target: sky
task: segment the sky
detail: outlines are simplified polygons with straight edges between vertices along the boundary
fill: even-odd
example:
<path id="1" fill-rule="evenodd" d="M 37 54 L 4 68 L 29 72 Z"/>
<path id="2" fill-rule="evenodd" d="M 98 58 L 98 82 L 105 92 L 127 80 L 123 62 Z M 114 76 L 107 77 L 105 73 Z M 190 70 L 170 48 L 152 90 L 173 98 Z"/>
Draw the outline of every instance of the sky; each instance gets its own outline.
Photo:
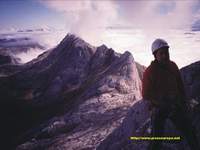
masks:
<path id="1" fill-rule="evenodd" d="M 122 53 L 126 51 L 130 51 L 136 61 L 146 66 L 148 66 L 153 58 L 151 51 L 151 43 L 157 38 L 163 38 L 169 43 L 170 49 L 171 59 L 177 63 L 180 68 L 200 59 L 200 8 L 200 0 L 116 0 L 36 0 L 0 0 L 0 30 L 10 31 L 9 30 L 36 28 L 47 28 L 62 29 L 64 33 L 59 36 L 68 34 L 68 32 L 76 34 L 92 45 L 97 46 L 105 44 L 110 48 Z"/>

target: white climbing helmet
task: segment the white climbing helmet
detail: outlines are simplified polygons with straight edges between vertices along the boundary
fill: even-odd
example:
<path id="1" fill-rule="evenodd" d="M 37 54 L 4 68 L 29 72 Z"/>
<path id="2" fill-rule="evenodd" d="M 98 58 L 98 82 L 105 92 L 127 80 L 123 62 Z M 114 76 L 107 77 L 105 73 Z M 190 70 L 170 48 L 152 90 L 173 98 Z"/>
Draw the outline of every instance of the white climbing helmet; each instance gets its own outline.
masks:
<path id="1" fill-rule="evenodd" d="M 167 42 L 165 40 L 161 39 L 156 39 L 152 44 L 152 48 L 151 46 L 152 50 L 152 54 L 153 53 L 157 50 L 163 47 L 168 47 L 169 49 L 169 46 Z"/>

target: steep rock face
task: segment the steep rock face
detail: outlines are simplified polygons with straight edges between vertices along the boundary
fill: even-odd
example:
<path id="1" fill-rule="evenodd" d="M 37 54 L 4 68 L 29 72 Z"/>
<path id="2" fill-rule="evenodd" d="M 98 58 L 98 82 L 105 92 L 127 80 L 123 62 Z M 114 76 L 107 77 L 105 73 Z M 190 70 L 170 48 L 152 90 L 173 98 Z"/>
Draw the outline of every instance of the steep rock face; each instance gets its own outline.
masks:
<path id="1" fill-rule="evenodd" d="M 118 127 L 129 109 L 136 99 L 141 99 L 141 83 L 137 68 L 132 56 L 128 51 L 123 54 L 119 54 L 108 48 L 104 45 L 96 48 L 90 45 L 74 35 L 68 34 L 56 48 L 44 53 L 34 60 L 24 65 L 17 66 L 9 65 L 0 67 L 0 73 L 4 75 L 0 79 L 0 83 L 5 86 L 0 89 L 2 113 L 4 122 L 1 129 L 10 129 L 3 131 L 2 137 L 8 142 L 12 136 L 14 144 L 25 143 L 18 146 L 18 149 L 53 149 L 60 148 L 71 149 L 94 148 L 116 128 Z M 12 124 L 17 124 L 13 129 Z M 8 145 L 5 146 L 8 150 Z M 12 119 L 6 119 L 10 117 Z"/>
<path id="2" fill-rule="evenodd" d="M 125 116 L 128 110 L 134 101 L 141 98 L 140 92 L 141 88 L 141 84 L 137 70 L 133 58 L 129 52 L 126 52 L 122 55 L 118 54 L 104 46 L 96 48 L 98 49 L 91 59 L 88 67 L 89 73 L 85 83 L 82 86 L 82 92 L 73 99 L 74 103 L 70 105 L 70 110 L 63 115 L 52 119 L 47 123 L 46 123 L 32 135 L 33 140 L 18 146 L 18 149 L 39 149 L 37 148 L 48 149 L 95 149 L 97 145 L 111 133 L 114 129 L 118 127 Z M 66 104 L 67 109 L 69 104 Z"/>
<path id="3" fill-rule="evenodd" d="M 73 88 L 73 86 L 78 86 L 81 84 L 82 80 L 87 73 L 85 70 L 86 66 L 95 50 L 86 43 L 80 47 L 80 43 L 83 42 L 81 39 L 79 39 L 73 35 L 68 35 L 55 49 L 50 52 L 46 52 L 42 55 L 40 55 L 37 59 L 30 62 L 21 67 L 19 71 L 11 76 L 9 76 L 7 80 L 9 87 L 7 87 L 10 92 L 10 88 L 15 91 L 22 92 L 22 95 L 30 92 L 30 90 L 32 94 L 32 98 L 28 100 L 34 103 L 38 101 L 42 105 L 46 105 L 46 101 L 45 97 L 51 98 L 53 102 L 59 94 L 59 92 L 68 87 Z M 1 68 L 0 72 L 4 69 Z M 41 97 L 44 100 L 40 100 Z M 49 100 L 47 100 L 48 102 L 52 102 Z"/>
<path id="4" fill-rule="evenodd" d="M 63 93 L 71 88 L 74 90 L 80 87 L 81 83 L 85 81 L 84 77 L 87 75 L 87 71 L 85 69 L 90 59 L 95 51 L 95 48 L 91 46 L 82 40 L 75 36 L 69 34 L 56 48 L 39 56 L 38 58 L 24 65 L 20 65 L 16 66 L 11 64 L 7 65 L 0 66 L 0 72 L 1 76 L 0 80 L 1 90 L 0 88 L 1 102 L 1 114 L 4 121 L 1 125 L 4 134 L 1 135 L 7 137 L 16 135 L 22 130 L 26 129 L 39 120 L 41 121 L 46 118 L 50 118 L 59 108 L 63 101 Z M 67 94 L 75 96 L 68 92 L 65 92 L 66 96 Z M 12 124 L 16 124 L 16 126 L 12 128 Z M 7 127 L 9 131 L 4 130 Z"/>

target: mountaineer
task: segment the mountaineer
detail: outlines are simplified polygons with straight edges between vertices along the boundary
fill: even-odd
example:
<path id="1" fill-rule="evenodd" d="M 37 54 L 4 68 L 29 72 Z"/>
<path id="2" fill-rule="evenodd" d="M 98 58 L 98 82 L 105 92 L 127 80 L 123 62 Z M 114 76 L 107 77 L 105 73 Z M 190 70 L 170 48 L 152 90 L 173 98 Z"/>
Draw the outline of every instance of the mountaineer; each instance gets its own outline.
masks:
<path id="1" fill-rule="evenodd" d="M 150 66 L 146 69 L 143 76 L 142 87 L 142 93 L 143 99 L 148 101 L 150 105 L 151 109 L 152 130 L 151 137 L 159 137 L 163 136 L 164 131 L 164 127 L 166 119 L 169 118 L 174 124 L 183 134 L 187 140 L 191 150 L 200 150 L 200 149 L 196 135 L 194 134 L 193 127 L 191 123 L 190 119 L 187 115 L 187 111 L 189 107 L 186 104 L 185 99 L 186 99 L 183 82 L 182 81 L 180 72 L 177 66 L 174 62 L 170 60 L 169 53 L 169 45 L 165 40 L 161 39 L 156 39 L 152 44 L 152 52 L 154 56 L 155 60 L 151 62 Z M 149 145 L 148 150 L 162 150 L 161 141 L 157 140 L 152 140 Z"/>

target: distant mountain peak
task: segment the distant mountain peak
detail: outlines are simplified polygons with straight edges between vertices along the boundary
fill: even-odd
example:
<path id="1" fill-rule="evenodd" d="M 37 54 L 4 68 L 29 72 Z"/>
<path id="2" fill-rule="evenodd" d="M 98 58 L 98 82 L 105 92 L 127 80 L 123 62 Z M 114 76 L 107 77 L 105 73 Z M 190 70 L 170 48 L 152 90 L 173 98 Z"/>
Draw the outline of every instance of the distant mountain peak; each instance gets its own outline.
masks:
<path id="1" fill-rule="evenodd" d="M 73 42 L 75 47 L 82 47 L 87 46 L 92 47 L 94 46 L 92 46 L 88 43 L 78 36 L 74 34 L 70 33 L 69 32 L 61 42 L 62 43 L 69 43 L 67 42 L 72 41 Z"/>

